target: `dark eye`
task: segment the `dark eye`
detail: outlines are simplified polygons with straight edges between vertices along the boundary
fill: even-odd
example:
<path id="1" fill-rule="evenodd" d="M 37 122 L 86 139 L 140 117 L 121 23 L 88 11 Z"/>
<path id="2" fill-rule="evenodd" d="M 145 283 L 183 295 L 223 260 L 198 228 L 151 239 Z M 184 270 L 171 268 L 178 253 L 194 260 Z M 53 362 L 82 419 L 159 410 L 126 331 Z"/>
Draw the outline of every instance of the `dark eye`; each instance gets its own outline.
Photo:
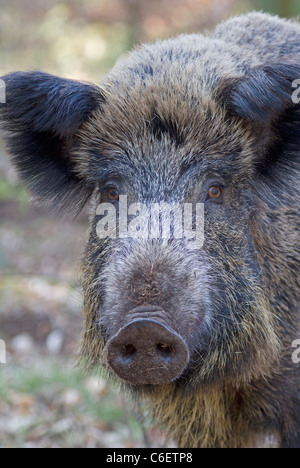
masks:
<path id="1" fill-rule="evenodd" d="M 207 199 L 216 199 L 220 198 L 220 197 L 222 193 L 222 188 L 219 186 L 211 186 L 208 191 Z"/>
<path id="2" fill-rule="evenodd" d="M 108 198 L 111 200 L 115 200 L 113 201 L 119 200 L 119 193 L 117 189 L 115 188 L 109 188 L 108 191 Z"/>

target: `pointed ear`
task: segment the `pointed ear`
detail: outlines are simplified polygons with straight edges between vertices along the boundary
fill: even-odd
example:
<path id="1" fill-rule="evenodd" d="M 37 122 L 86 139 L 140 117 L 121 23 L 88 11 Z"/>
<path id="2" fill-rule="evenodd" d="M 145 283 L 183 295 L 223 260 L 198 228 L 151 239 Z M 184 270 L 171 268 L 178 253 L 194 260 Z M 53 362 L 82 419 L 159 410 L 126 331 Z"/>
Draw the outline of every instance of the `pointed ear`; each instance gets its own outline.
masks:
<path id="1" fill-rule="evenodd" d="M 245 76 L 232 79 L 226 79 L 221 82 L 217 92 L 218 96 L 222 99 L 229 111 L 238 116 L 254 122 L 259 122 L 267 124 L 275 121 L 285 111 L 289 108 L 296 107 L 293 98 L 295 91 L 293 84 L 296 80 L 300 78 L 300 65 L 280 63 L 268 65 L 261 67 L 254 68 Z"/>
<path id="2" fill-rule="evenodd" d="M 217 99 L 222 102 L 231 117 L 241 118 L 241 123 L 252 129 L 253 135 L 256 135 L 256 158 L 255 165 L 258 172 L 266 177 L 273 175 L 268 181 L 274 180 L 278 187 L 284 183 L 299 177 L 300 167 L 300 105 L 299 93 L 300 65 L 282 63 L 268 65 L 253 69 L 246 76 L 230 79 L 226 79 L 221 82 L 217 90 Z"/>
<path id="3" fill-rule="evenodd" d="M 21 179 L 26 183 L 33 197 L 57 213 L 68 211 L 79 212 L 91 194 L 93 189 L 79 174 L 76 167 L 76 161 L 72 156 L 72 150 L 76 141 L 76 132 L 95 110 L 100 107 L 104 99 L 102 90 L 94 85 L 60 78 L 40 72 L 17 72 L 2 77 L 6 91 L 6 102 L 0 105 L 0 121 L 2 133 L 13 163 L 17 170 Z"/>

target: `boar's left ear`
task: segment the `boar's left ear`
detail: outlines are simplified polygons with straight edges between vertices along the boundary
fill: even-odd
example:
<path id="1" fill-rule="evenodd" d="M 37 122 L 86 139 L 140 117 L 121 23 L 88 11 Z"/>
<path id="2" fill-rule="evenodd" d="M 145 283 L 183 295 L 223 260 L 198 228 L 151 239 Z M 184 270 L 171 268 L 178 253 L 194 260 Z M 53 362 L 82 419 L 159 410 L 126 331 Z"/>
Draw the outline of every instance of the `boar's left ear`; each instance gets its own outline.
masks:
<path id="1" fill-rule="evenodd" d="M 57 213 L 68 211 L 79 212 L 91 194 L 93 188 L 79 174 L 71 151 L 74 145 L 74 140 L 78 129 L 88 118 L 92 112 L 100 106 L 104 99 L 100 88 L 93 85 L 60 78 L 40 72 L 17 72 L 2 77 L 2 84 L 6 90 L 5 103 L 0 104 L 0 123 L 9 153 L 12 155 L 12 162 L 18 172 L 20 177 L 27 185 L 33 197 Z"/>
<path id="2" fill-rule="evenodd" d="M 225 104 L 229 111 L 238 116 L 255 122 L 268 123 L 275 121 L 289 108 L 295 107 L 296 102 L 292 102 L 295 95 L 295 90 L 292 86 L 296 79 L 300 79 L 300 65 L 289 64 L 280 63 L 282 64 L 272 64 L 252 69 L 247 75 L 233 79 L 226 79 L 220 83 L 218 90 L 218 94 Z"/>

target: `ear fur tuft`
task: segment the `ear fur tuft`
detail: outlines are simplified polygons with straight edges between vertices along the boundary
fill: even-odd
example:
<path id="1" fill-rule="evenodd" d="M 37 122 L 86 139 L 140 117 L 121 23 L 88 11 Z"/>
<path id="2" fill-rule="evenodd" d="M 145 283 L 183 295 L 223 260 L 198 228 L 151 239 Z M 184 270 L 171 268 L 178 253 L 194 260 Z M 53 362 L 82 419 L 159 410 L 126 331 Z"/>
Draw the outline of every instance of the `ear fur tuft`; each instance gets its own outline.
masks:
<path id="1" fill-rule="evenodd" d="M 12 161 L 18 172 L 20 177 L 27 185 L 33 197 L 57 213 L 62 213 L 67 211 L 78 212 L 86 202 L 93 189 L 84 180 L 80 179 L 76 171 L 76 166 L 71 156 L 77 130 L 101 104 L 104 100 L 103 92 L 95 85 L 60 78 L 41 72 L 18 72 L 1 77 L 6 86 L 6 103 L 0 105 L 0 124 L 9 152 L 12 156 Z"/>

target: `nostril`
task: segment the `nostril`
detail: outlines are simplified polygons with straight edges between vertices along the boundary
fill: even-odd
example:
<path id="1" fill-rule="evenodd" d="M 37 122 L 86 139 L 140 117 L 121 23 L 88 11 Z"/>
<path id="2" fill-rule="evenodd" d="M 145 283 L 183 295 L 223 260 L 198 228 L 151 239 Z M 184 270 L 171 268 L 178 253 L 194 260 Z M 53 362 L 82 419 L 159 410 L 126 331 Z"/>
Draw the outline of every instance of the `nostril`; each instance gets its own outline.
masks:
<path id="1" fill-rule="evenodd" d="M 172 346 L 163 343 L 159 343 L 158 345 L 157 343 L 157 350 L 162 354 L 165 356 L 167 356 L 171 355 L 174 351 L 172 347 Z"/>
<path id="2" fill-rule="evenodd" d="M 122 347 L 122 356 L 125 357 L 129 357 L 136 353 L 137 350 L 133 344 L 127 344 Z"/>

